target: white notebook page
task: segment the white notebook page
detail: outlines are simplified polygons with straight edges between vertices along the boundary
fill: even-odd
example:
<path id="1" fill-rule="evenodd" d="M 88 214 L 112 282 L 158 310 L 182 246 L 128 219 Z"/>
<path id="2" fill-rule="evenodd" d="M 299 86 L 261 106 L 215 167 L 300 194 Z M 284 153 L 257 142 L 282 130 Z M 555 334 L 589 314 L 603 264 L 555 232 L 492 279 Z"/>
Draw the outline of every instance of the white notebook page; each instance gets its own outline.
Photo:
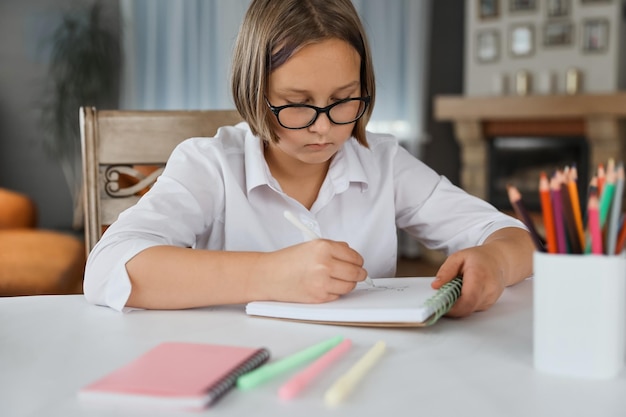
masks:
<path id="1" fill-rule="evenodd" d="M 302 320 L 348 322 L 424 322 L 434 313 L 436 306 L 425 306 L 423 303 L 438 292 L 430 287 L 434 277 L 412 277 L 410 278 L 384 278 L 374 279 L 375 287 L 371 287 L 364 283 L 359 283 L 353 291 L 337 300 L 319 304 L 308 304 L 266 301 L 259 301 L 248 303 L 246 307 L 246 313 L 251 315 Z"/>

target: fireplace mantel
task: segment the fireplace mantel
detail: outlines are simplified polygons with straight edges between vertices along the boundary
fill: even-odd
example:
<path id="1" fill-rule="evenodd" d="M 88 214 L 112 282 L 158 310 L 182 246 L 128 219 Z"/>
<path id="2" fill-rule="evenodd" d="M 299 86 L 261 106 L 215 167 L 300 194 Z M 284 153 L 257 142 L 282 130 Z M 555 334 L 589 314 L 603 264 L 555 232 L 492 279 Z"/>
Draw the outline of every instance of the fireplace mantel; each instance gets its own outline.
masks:
<path id="1" fill-rule="evenodd" d="M 488 139 L 500 136 L 549 136 L 554 137 L 583 136 L 588 140 L 591 155 L 589 161 L 592 167 L 605 162 L 611 157 L 620 160 L 624 160 L 626 145 L 625 125 L 626 117 L 626 91 L 609 94 L 485 97 L 453 96 L 439 96 L 434 99 L 435 118 L 439 121 L 451 121 L 454 125 L 455 135 L 461 147 L 461 185 L 467 191 L 482 198 L 487 198 Z"/>

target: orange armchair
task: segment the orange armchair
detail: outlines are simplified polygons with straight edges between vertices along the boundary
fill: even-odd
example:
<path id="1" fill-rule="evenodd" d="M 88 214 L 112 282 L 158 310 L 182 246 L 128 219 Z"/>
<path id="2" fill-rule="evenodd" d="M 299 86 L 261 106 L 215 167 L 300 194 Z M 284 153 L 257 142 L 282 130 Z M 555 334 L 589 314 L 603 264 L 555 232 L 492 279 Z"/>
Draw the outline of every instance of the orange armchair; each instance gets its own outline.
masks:
<path id="1" fill-rule="evenodd" d="M 18 192 L 0 188 L 0 296 L 81 293 L 86 254 L 84 244 L 81 239 L 63 232 L 37 228 L 37 208 L 30 198 Z"/>

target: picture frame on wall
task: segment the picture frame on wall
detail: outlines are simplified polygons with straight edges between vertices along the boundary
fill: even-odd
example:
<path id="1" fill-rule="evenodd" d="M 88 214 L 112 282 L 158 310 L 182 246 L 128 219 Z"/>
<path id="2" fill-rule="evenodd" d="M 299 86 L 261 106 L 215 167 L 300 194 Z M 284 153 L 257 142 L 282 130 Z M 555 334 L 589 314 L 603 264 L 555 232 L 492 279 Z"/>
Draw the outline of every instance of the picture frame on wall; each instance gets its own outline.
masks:
<path id="1" fill-rule="evenodd" d="M 581 29 L 582 47 L 582 51 L 586 53 L 601 53 L 606 51 L 608 47 L 609 37 L 609 23 L 608 19 L 602 18 L 592 18 L 583 20 Z"/>
<path id="2" fill-rule="evenodd" d="M 537 0 L 509 0 L 509 11 L 513 13 L 522 12 L 531 12 L 537 9 Z"/>
<path id="3" fill-rule="evenodd" d="M 481 20 L 498 18 L 499 14 L 499 0 L 478 0 L 478 16 Z"/>
<path id="4" fill-rule="evenodd" d="M 559 21 L 555 22 L 549 22 L 544 25 L 543 30 L 543 45 L 546 47 L 553 47 L 568 46 L 573 44 L 574 34 L 574 25 L 570 22 Z"/>
<path id="5" fill-rule="evenodd" d="M 509 34 L 509 52 L 512 57 L 526 57 L 532 55 L 534 51 L 535 37 L 533 24 L 528 23 L 526 24 L 519 24 L 511 26 Z"/>
<path id="6" fill-rule="evenodd" d="M 565 17 L 569 15 L 570 11 L 570 4 L 571 0 L 547 0 L 546 7 L 546 13 L 548 18 L 552 18 Z"/>
<path id="7" fill-rule="evenodd" d="M 476 39 L 476 60 L 480 63 L 491 63 L 497 61 L 500 55 L 500 33 L 496 30 L 482 30 L 477 32 Z"/>

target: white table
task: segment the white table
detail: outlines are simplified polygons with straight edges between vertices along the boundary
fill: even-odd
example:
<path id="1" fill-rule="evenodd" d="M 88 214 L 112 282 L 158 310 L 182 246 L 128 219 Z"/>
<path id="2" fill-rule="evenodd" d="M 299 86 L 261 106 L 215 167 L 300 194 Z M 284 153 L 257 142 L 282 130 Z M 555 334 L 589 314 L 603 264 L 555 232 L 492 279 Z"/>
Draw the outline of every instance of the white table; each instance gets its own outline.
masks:
<path id="1" fill-rule="evenodd" d="M 600 381 L 570 379 L 543 374 L 534 370 L 532 364 L 532 280 L 506 290 L 496 305 L 489 310 L 461 320 L 443 319 L 433 327 L 418 329 L 389 329 L 355 328 L 287 322 L 246 316 L 243 305 L 179 311 L 137 311 L 124 315 L 103 307 L 89 305 L 81 295 L 0 298 L 0 417 L 38 416 L 169 416 L 184 415 L 245 416 L 375 416 L 379 417 L 404 416 L 507 416 L 626 416 L 626 371 L 615 379 Z M 171 340 L 268 347 L 274 361 L 337 334 L 351 338 L 354 344 L 352 349 L 300 396 L 288 402 L 279 399 L 275 391 L 290 375 L 274 379 L 250 391 L 233 390 L 212 407 L 201 413 L 105 408 L 78 401 L 76 394 L 80 387 L 130 361 L 160 342 Z M 387 341 L 388 351 L 356 389 L 338 408 L 326 408 L 322 399 L 324 390 L 380 339 Z"/>

